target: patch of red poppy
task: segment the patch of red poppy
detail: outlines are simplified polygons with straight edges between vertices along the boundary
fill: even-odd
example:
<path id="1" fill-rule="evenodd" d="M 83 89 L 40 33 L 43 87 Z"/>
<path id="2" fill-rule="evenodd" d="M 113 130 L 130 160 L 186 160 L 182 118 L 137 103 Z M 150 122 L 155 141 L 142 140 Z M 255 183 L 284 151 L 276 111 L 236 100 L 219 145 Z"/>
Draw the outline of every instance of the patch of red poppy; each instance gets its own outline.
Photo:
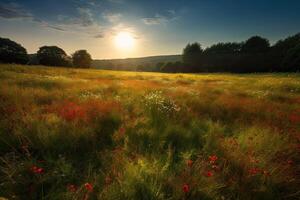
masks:
<path id="1" fill-rule="evenodd" d="M 120 135 L 123 136 L 125 134 L 126 130 L 124 127 L 121 127 L 119 130 Z"/>
<path id="2" fill-rule="evenodd" d="M 182 189 L 184 193 L 188 193 L 190 190 L 190 188 L 188 184 L 184 184 L 182 188 Z"/>
<path id="3" fill-rule="evenodd" d="M 32 166 L 30 170 L 32 171 L 30 172 L 33 172 L 35 174 L 43 174 L 44 173 L 44 169 L 40 167 L 33 165 L 35 166 Z"/>
<path id="4" fill-rule="evenodd" d="M 212 177 L 213 176 L 213 172 L 211 171 L 207 171 L 205 174 L 206 177 Z"/>
<path id="5" fill-rule="evenodd" d="M 67 102 L 60 108 L 59 113 L 60 117 L 61 117 L 67 121 L 73 121 L 77 119 L 85 119 L 86 115 L 86 112 L 84 108 L 77 104 L 73 102 Z"/>
<path id="6" fill-rule="evenodd" d="M 218 157 L 216 155 L 213 155 L 209 156 L 209 162 L 213 164 L 214 163 L 218 160 Z"/>
<path id="7" fill-rule="evenodd" d="M 258 174 L 261 170 L 259 168 L 255 167 L 254 168 L 250 168 L 248 171 L 250 175 L 254 175 Z"/>
<path id="8" fill-rule="evenodd" d="M 84 186 L 86 189 L 87 190 L 90 192 L 94 191 L 93 190 L 93 185 L 90 183 L 85 183 Z"/>
<path id="9" fill-rule="evenodd" d="M 300 123 L 300 115 L 296 113 L 293 113 L 289 116 L 290 122 L 295 123 Z"/>
<path id="10" fill-rule="evenodd" d="M 190 159 L 189 158 L 186 162 L 188 167 L 192 167 L 193 163 L 194 162 Z"/>
<path id="11" fill-rule="evenodd" d="M 293 165 L 294 161 L 293 163 L 293 160 L 287 160 L 287 164 L 292 165 Z"/>

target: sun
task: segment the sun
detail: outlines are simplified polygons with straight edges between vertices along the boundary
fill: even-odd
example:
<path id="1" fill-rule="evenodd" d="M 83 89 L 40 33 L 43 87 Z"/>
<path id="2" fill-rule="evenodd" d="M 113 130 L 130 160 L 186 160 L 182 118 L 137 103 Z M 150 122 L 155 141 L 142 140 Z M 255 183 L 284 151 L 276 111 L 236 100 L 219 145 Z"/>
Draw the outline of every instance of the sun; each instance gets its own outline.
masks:
<path id="1" fill-rule="evenodd" d="M 133 35 L 128 32 L 120 32 L 116 35 L 115 40 L 115 44 L 119 49 L 126 50 L 130 50 L 134 47 L 135 41 Z"/>

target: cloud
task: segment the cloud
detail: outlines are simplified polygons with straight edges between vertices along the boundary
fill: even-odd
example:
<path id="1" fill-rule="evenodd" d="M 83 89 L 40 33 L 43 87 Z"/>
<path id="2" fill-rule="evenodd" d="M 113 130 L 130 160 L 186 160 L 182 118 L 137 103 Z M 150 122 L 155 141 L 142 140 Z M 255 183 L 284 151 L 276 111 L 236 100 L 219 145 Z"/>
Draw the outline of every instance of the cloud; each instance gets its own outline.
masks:
<path id="1" fill-rule="evenodd" d="M 60 15 L 56 18 L 58 18 L 58 23 L 62 24 L 63 25 L 76 25 L 80 26 L 85 27 L 91 26 L 95 24 L 95 22 L 93 18 L 93 16 L 90 9 L 86 8 L 78 7 L 77 10 L 78 15 L 76 16 L 72 16 Z"/>
<path id="2" fill-rule="evenodd" d="M 54 25 L 52 25 L 47 22 L 37 18 L 30 12 L 25 9 L 20 5 L 16 3 L 9 3 L 7 4 L 1 4 L 0 7 L 0 17 L 6 19 L 10 19 L 10 20 L 14 19 L 18 19 L 27 20 L 37 23 L 44 27 L 46 27 L 57 30 L 61 31 L 65 31 L 64 29 Z"/>
<path id="3" fill-rule="evenodd" d="M 73 16 L 59 15 L 57 18 L 57 22 L 56 22 L 54 27 L 52 26 L 50 27 L 57 30 L 61 30 L 70 32 L 74 33 L 78 33 L 86 35 L 90 37 L 97 38 L 104 38 L 104 27 L 100 26 L 98 22 L 94 18 L 92 11 L 88 8 L 78 7 L 77 10 L 77 15 Z"/>
<path id="4" fill-rule="evenodd" d="M 145 23 L 143 24 L 150 25 L 158 25 L 164 23 L 162 22 L 167 22 L 166 18 L 165 18 L 162 16 L 156 15 L 155 17 L 149 18 L 144 18 L 141 20 Z"/>
<path id="5" fill-rule="evenodd" d="M 103 14 L 103 18 L 104 18 L 110 22 L 113 23 L 118 22 L 122 16 L 120 13 L 105 13 Z"/>
<path id="6" fill-rule="evenodd" d="M 25 18 L 29 19 L 33 17 L 31 13 L 22 8 L 19 4 L 14 3 L 11 3 L 7 4 L 0 4 L 0 17 L 8 19 L 21 19 Z"/>
<path id="7" fill-rule="evenodd" d="M 52 30 L 57 31 L 72 33 L 83 35 L 90 37 L 99 39 L 103 38 L 107 35 L 108 37 L 113 31 L 114 33 L 127 29 L 123 26 L 116 26 L 120 29 L 117 30 L 110 25 L 105 26 L 101 26 L 98 21 L 93 14 L 92 8 L 84 7 L 76 5 L 76 13 L 71 15 L 58 15 L 55 20 L 45 20 L 40 18 L 36 16 L 28 10 L 18 4 L 11 3 L 7 4 L 0 4 L 0 18 L 4 18 L 6 20 L 24 20 Z M 118 23 L 122 16 L 121 14 L 117 13 L 103 13 L 103 18 L 110 22 L 115 24 Z M 120 0 L 111 0 L 115 2 Z"/>
<path id="8" fill-rule="evenodd" d="M 173 10 L 169 10 L 167 11 L 163 14 L 157 14 L 153 17 L 145 18 L 142 19 L 143 23 L 147 25 L 157 25 L 166 23 L 177 19 L 178 17 L 177 15 L 176 17 L 176 12 Z"/>
<path id="9" fill-rule="evenodd" d="M 126 1 L 124 0 L 107 0 L 108 2 L 115 3 L 124 3 Z"/>
<path id="10" fill-rule="evenodd" d="M 102 33 L 100 33 L 96 35 L 93 37 L 99 39 L 100 38 L 104 38 L 104 34 Z"/>

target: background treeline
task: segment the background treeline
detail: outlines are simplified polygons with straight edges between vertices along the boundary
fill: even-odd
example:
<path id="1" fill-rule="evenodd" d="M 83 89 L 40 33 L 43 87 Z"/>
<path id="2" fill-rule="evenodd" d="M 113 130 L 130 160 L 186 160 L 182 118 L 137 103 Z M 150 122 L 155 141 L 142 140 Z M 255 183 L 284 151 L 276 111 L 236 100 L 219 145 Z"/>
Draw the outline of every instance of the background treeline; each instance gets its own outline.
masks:
<path id="1" fill-rule="evenodd" d="M 188 44 L 184 49 L 182 55 L 159 56 L 140 58 L 119 59 L 105 60 L 92 60 L 90 54 L 85 50 L 80 50 L 69 56 L 61 48 L 54 46 L 42 46 L 36 54 L 28 55 L 26 49 L 19 44 L 8 39 L 0 38 L 0 62 L 5 63 L 36 64 L 55 66 L 78 67 L 91 67 L 102 69 L 142 71 L 150 71 L 176 73 L 219 72 L 249 73 L 254 72 L 300 72 L 300 33 L 285 39 L 280 40 L 271 46 L 268 39 L 258 36 L 254 36 L 243 42 L 235 42 L 219 43 L 203 49 L 199 43 Z"/>
<path id="2" fill-rule="evenodd" d="M 200 43 L 195 43 L 189 44 L 183 49 L 182 62 L 165 63 L 157 70 L 165 72 L 234 72 L 238 73 L 261 72 L 300 72 L 300 33 L 279 41 L 272 46 L 270 44 L 268 40 L 259 36 L 253 36 L 244 42 L 238 43 L 221 43 L 215 44 L 205 49 L 202 49 Z"/>
<path id="3" fill-rule="evenodd" d="M 35 54 L 28 55 L 26 49 L 19 44 L 9 39 L 4 38 L 0 38 L 0 63 L 12 63 L 21 64 L 40 65 L 53 66 L 74 67 L 89 68 L 91 65 L 92 59 L 90 54 L 85 50 L 79 50 L 74 53 L 69 57 L 64 50 L 56 46 L 44 46 L 40 47 L 37 53 Z"/>

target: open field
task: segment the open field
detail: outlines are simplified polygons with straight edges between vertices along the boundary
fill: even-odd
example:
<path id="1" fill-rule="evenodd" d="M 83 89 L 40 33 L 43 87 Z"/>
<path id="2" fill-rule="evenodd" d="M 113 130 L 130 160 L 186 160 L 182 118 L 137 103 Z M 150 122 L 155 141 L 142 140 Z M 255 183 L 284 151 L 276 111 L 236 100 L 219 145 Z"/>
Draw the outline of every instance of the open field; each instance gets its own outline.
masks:
<path id="1" fill-rule="evenodd" d="M 113 200 L 200 199 L 300 199 L 300 74 L 251 74 L 247 75 L 229 74 L 171 74 L 123 72 L 9 65 L 0 65 L 0 196 L 12 199 L 93 199 Z"/>

